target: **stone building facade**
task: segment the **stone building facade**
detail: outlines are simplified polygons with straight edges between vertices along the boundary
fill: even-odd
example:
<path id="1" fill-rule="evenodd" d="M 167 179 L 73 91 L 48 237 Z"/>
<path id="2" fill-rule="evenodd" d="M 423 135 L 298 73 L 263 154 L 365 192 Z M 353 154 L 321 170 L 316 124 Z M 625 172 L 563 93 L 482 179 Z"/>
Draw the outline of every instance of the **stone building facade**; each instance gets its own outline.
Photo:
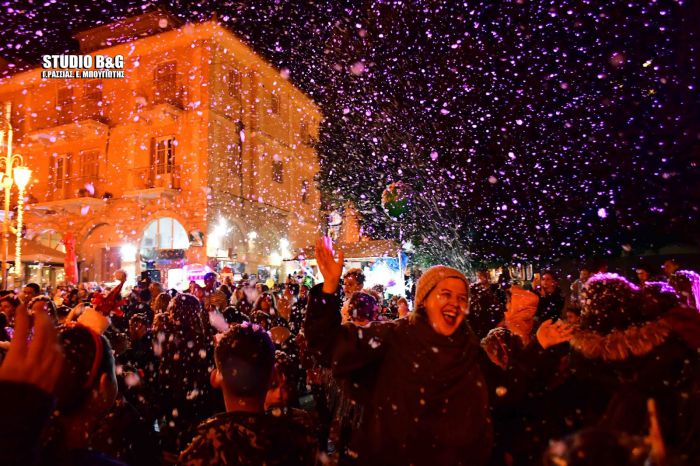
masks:
<path id="1" fill-rule="evenodd" d="M 281 258 L 289 255 L 288 251 L 311 243 L 318 230 L 320 197 L 314 181 L 319 166 L 314 146 L 322 116 L 314 102 L 216 20 L 194 24 L 181 24 L 165 12 L 158 11 L 77 33 L 82 54 L 124 57 L 124 79 L 42 79 L 40 68 L 22 72 L 0 82 L 0 102 L 11 102 L 15 152 L 20 152 L 33 172 L 26 215 L 27 237 L 40 241 L 74 234 L 81 281 L 108 281 L 114 269 L 126 267 L 136 274 L 147 268 L 162 270 L 163 281 L 172 283 L 199 267 L 220 268 L 224 266 L 254 274 L 286 273 Z"/>

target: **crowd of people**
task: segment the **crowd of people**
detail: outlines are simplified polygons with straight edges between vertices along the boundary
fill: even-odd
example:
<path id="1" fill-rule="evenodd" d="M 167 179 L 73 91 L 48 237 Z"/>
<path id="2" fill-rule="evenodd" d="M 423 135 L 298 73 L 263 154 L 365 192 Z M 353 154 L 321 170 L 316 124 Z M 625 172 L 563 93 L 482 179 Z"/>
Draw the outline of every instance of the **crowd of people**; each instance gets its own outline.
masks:
<path id="1" fill-rule="evenodd" d="M 700 464 L 700 276 L 668 260 L 661 278 L 640 265 L 635 283 L 602 267 L 584 268 L 565 296 L 553 271 L 543 271 L 533 283 L 518 283 L 504 274 L 497 278 L 480 269 L 474 282 L 457 269 L 437 265 L 424 271 L 407 297 L 386 297 L 381 287 L 366 289 L 362 269 L 345 270 L 342 251 L 334 251 L 331 239 L 323 238 L 316 243 L 316 259 L 324 281 L 316 285 L 292 276 L 271 289 L 244 276 L 238 281 L 207 273 L 202 286 L 192 281 L 188 290 L 169 290 L 144 278 L 126 294 L 124 272 L 115 274 L 118 285 L 105 289 L 83 285 L 46 291 L 31 283 L 18 292 L 4 291 L 0 299 L 0 464 L 6 465 L 304 465 L 327 464 L 356 465 L 686 465 Z"/>

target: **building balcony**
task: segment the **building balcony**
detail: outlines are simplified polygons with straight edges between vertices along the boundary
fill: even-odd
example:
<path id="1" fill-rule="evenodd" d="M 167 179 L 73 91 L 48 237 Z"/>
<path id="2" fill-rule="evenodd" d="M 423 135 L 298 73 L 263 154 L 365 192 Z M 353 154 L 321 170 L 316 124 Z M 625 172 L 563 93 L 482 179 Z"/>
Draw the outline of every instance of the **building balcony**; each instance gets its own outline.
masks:
<path id="1" fill-rule="evenodd" d="M 164 196 L 173 196 L 179 193 L 181 188 L 181 165 L 174 165 L 160 164 L 155 166 L 132 169 L 129 174 L 129 186 L 132 188 L 124 192 L 123 198 L 154 199 Z"/>
<path id="2" fill-rule="evenodd" d="M 109 197 L 107 190 L 106 180 L 98 177 L 76 177 L 64 180 L 62 185 L 57 185 L 56 181 L 48 183 L 48 191 L 44 197 L 46 201 L 31 204 L 29 210 L 41 215 L 45 215 L 62 211 L 66 211 L 75 213 L 79 212 L 84 213 L 88 210 L 92 209 L 96 210 L 105 206 L 105 198 Z"/>
<path id="3" fill-rule="evenodd" d="M 41 142 L 48 145 L 60 141 L 73 141 L 87 138 L 106 137 L 108 132 L 108 120 L 104 115 L 103 109 L 93 110 L 88 109 L 77 114 L 71 112 L 67 112 L 58 116 L 47 126 L 41 127 L 28 132 L 26 136 L 31 142 Z"/>
<path id="4" fill-rule="evenodd" d="M 176 122 L 184 111 L 184 90 L 173 92 L 166 92 L 156 93 L 149 104 L 141 106 L 139 110 L 142 116 L 146 121 L 167 122 Z"/>
<path id="5" fill-rule="evenodd" d="M 163 102 L 159 103 L 155 103 L 145 107 L 141 110 L 141 114 L 146 121 L 167 122 L 176 122 L 183 112 L 182 108 L 171 103 L 167 102 Z"/>

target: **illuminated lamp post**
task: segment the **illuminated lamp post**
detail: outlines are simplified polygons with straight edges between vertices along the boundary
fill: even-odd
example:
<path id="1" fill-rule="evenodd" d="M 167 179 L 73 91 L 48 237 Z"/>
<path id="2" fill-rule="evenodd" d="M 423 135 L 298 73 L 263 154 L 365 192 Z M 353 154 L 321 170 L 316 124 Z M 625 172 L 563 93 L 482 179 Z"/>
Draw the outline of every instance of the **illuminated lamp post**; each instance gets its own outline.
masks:
<path id="1" fill-rule="evenodd" d="M 14 168 L 14 180 L 19 190 L 18 197 L 17 216 L 16 239 L 15 264 L 15 270 L 21 286 L 21 245 L 23 221 L 24 195 L 25 190 L 29 182 L 31 175 L 31 170 L 26 167 L 20 166 Z"/>
<path id="2" fill-rule="evenodd" d="M 13 184 L 17 184 L 19 190 L 18 209 L 18 221 L 16 231 L 17 238 L 15 264 L 17 276 L 21 278 L 21 241 L 23 214 L 23 196 L 31 175 L 31 170 L 24 166 L 22 155 L 12 153 L 13 130 L 10 120 L 11 114 L 11 107 L 9 101 L 5 105 L 4 114 L 0 115 L 0 143 L 5 143 L 7 150 L 6 155 L 0 155 L 0 166 L 4 163 L 4 172 L 0 173 L 0 183 L 5 190 L 2 245 L 3 253 L 2 272 L 3 288 L 7 290 L 8 272 L 9 238 L 11 230 L 10 221 L 10 211 L 11 189 Z M 7 136 L 5 142 L 5 133 Z"/>

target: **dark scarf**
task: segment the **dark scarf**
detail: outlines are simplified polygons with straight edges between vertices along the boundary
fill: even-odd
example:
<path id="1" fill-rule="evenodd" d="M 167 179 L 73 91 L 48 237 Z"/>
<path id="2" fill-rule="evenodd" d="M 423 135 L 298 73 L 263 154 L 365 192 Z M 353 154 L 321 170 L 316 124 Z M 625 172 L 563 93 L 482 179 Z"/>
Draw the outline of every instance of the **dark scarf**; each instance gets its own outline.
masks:
<path id="1" fill-rule="evenodd" d="M 473 416 L 479 418 L 485 416 L 481 411 L 481 396 L 485 399 L 486 393 L 478 366 L 479 346 L 476 338 L 465 322 L 449 337 L 437 333 L 430 324 L 427 317 L 415 314 L 406 328 L 406 357 L 411 365 L 418 364 L 420 368 L 416 374 L 394 374 L 405 378 L 400 383 L 403 387 L 398 390 L 389 389 L 395 395 L 394 401 L 401 410 L 411 406 L 411 417 L 398 424 L 393 426 L 399 438 L 411 439 L 426 435 L 435 435 L 445 445 L 463 445 L 470 435 L 457 428 Z M 424 425 L 417 426 L 412 418 L 418 417 L 426 421 Z"/>
<path id="2" fill-rule="evenodd" d="M 475 336 L 468 327 L 465 319 L 457 330 L 450 336 L 441 335 L 435 331 L 426 316 L 418 314 L 412 318 L 410 330 L 418 349 L 434 355 L 431 361 L 430 373 L 435 377 L 434 381 L 439 382 L 439 386 L 447 385 L 464 374 L 465 368 L 475 363 L 475 359 L 478 357 L 479 345 Z"/>

